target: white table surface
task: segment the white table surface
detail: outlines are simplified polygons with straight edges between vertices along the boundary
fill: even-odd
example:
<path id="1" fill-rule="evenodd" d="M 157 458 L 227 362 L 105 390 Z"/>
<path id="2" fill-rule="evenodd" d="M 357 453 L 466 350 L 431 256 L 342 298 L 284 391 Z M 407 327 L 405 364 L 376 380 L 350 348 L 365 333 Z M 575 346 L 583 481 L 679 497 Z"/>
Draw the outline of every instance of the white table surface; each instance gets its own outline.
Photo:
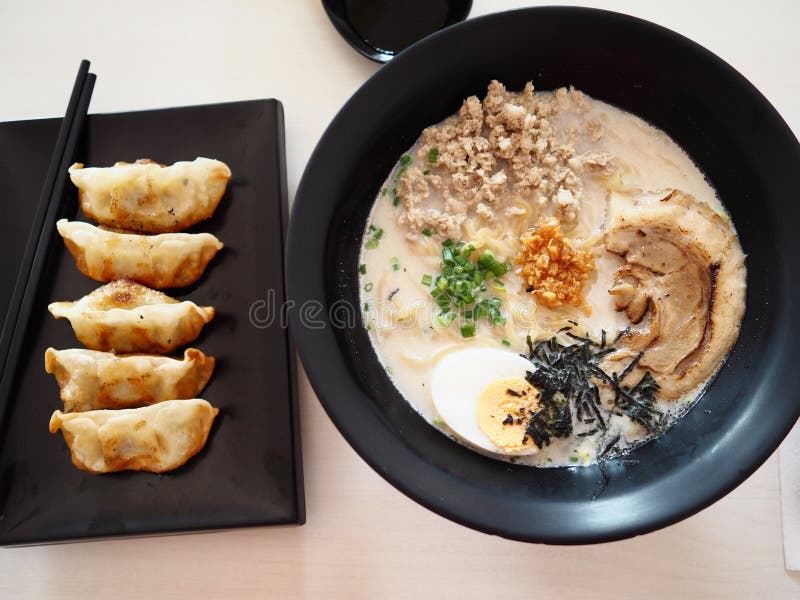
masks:
<path id="1" fill-rule="evenodd" d="M 257 528 L 217 533 L 95 542 L 0 550 L 0 598 L 148 598 L 267 597 L 418 598 L 422 597 L 607 598 L 637 597 L 800 598 L 800 576 L 783 569 L 777 457 L 773 457 L 736 491 L 703 512 L 667 529 L 623 542 L 589 547 L 545 547 L 512 542 L 462 528 L 422 508 L 391 487 L 362 462 L 333 427 L 301 373 L 301 412 L 308 520 L 304 527 Z M 90 109 L 95 113 L 271 97 L 279 98 L 285 106 L 289 188 L 293 196 L 304 165 L 320 135 L 337 110 L 377 66 L 351 51 L 330 25 L 318 0 L 226 1 L 49 2 L 1 0 L 0 11 L 0 120 L 62 115 L 79 59 L 90 58 L 98 79 Z M 768 97 L 796 132 L 800 131 L 800 80 L 798 76 L 800 5 L 797 1 L 610 0 L 584 3 L 633 14 L 660 23 L 696 40 L 736 67 Z M 476 0 L 472 15 L 537 3 Z M 6 198 L 6 203 L 32 199 Z"/>

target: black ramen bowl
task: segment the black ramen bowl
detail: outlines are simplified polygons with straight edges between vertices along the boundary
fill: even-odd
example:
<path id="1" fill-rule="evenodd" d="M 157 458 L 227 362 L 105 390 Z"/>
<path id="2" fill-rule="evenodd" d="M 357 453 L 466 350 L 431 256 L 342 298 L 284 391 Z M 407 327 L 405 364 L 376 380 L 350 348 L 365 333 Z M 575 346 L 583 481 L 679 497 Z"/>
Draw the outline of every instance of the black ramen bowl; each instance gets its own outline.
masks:
<path id="1" fill-rule="evenodd" d="M 293 301 L 291 326 L 310 381 L 333 422 L 364 460 L 403 493 L 447 518 L 482 531 L 524 541 L 552 543 L 589 543 L 620 539 L 662 528 L 701 510 L 731 491 L 769 457 L 800 415 L 794 347 L 800 333 L 796 300 L 800 295 L 796 264 L 800 251 L 800 146 L 784 121 L 765 98 L 734 69 L 704 48 L 665 28 L 621 14 L 578 8 L 535 8 L 491 15 L 461 23 L 420 41 L 378 71 L 345 105 L 322 137 L 307 166 L 294 202 L 288 244 L 288 295 Z M 732 215 L 748 260 L 747 309 L 739 338 L 725 365 L 697 405 L 662 436 L 607 464 L 608 485 L 598 467 L 538 469 L 491 460 L 447 438 L 417 414 L 393 386 L 377 359 L 360 319 L 357 268 L 362 234 L 374 197 L 397 160 L 426 127 L 455 112 L 468 95 L 483 95 L 490 79 L 497 79 L 516 91 L 531 79 L 538 90 L 570 85 L 639 116 L 668 132 L 704 171 Z"/>

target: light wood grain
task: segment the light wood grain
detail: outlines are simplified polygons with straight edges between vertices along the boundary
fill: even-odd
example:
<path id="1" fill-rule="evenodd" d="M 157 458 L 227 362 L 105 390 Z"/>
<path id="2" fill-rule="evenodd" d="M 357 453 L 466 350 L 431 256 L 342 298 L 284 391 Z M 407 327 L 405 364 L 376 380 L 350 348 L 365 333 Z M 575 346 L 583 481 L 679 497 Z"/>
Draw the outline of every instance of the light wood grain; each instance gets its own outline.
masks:
<path id="1" fill-rule="evenodd" d="M 301 373 L 301 407 L 309 523 L 302 527 L 248 529 L 228 532 L 0 550 L 0 598 L 143 598 L 275 597 L 280 598 L 464 598 L 468 597 L 603 598 L 800 598 L 800 576 L 783 570 L 777 468 L 774 457 L 733 493 L 705 511 L 666 530 L 619 543 L 586 547 L 543 547 L 507 541 L 462 528 L 418 506 L 390 486 L 360 460 L 332 426 Z M 268 97 L 280 98 L 285 104 L 289 185 L 293 195 L 304 165 L 322 131 L 346 99 L 378 67 L 355 54 L 331 28 L 317 0 L 234 2 L 156 2 L 141 0 L 135 4 L 102 2 L 67 3 L 7 2 L 0 4 L 0 105 L 0 120 L 62 114 L 79 58 L 90 58 L 99 77 L 91 109 L 98 112 Z M 800 51 L 800 38 L 795 31 L 800 14 L 798 2 L 618 1 L 587 3 L 637 15 L 664 24 L 702 43 L 738 68 L 766 94 L 797 133 L 800 129 L 800 86 L 795 63 Z M 473 15 L 534 3 L 476 0 Z M 2 202 L 31 200 L 3 198 Z"/>

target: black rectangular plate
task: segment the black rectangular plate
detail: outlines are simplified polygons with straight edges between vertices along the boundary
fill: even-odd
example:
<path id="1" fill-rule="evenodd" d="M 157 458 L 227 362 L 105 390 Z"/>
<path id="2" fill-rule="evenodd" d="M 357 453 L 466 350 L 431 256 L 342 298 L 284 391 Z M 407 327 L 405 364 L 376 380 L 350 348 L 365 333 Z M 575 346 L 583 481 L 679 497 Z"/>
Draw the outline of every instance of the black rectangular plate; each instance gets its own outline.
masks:
<path id="1" fill-rule="evenodd" d="M 279 309 L 284 299 L 283 245 L 287 213 L 282 105 L 273 99 L 235 103 L 90 116 L 78 159 L 90 166 L 109 166 L 119 160 L 149 158 L 165 164 L 202 156 L 223 160 L 234 174 L 215 216 L 189 230 L 213 232 L 225 245 L 199 282 L 190 288 L 167 291 L 172 296 L 216 307 L 217 315 L 192 345 L 217 358 L 215 375 L 201 396 L 220 409 L 205 448 L 180 469 L 164 474 L 128 472 L 94 476 L 74 468 L 61 434 L 48 433 L 49 415 L 60 406 L 58 385 L 43 369 L 44 349 L 80 347 L 66 319 L 57 321 L 46 311 L 48 302 L 77 299 L 101 285 L 79 273 L 70 254 L 58 239 L 41 280 L 0 435 L 0 545 L 23 544 L 116 536 L 128 536 L 257 525 L 303 523 L 305 518 L 293 351 L 288 332 L 277 317 L 273 323 L 266 322 L 266 311 Z M 60 120 L 49 119 L 0 124 L 0 258 L 0 318 L 4 316 Z M 66 217 L 82 219 L 72 185 L 63 208 Z M 254 303 L 259 317 L 254 325 L 250 316 Z"/>

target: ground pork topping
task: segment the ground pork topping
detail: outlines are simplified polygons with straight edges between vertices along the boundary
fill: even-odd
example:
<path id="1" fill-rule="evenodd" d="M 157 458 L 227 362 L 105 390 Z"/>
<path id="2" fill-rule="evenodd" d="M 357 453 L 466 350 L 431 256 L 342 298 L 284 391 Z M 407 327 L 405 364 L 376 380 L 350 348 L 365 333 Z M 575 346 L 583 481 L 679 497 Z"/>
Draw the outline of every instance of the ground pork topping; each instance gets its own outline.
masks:
<path id="1" fill-rule="evenodd" d="M 457 114 L 423 131 L 413 162 L 399 177 L 397 192 L 401 205 L 400 223 L 408 227 L 410 239 L 416 239 L 423 229 L 436 230 L 441 237 L 460 238 L 461 224 L 469 217 L 491 223 L 499 213 L 513 217 L 515 210 L 508 210 L 513 202 L 522 201 L 538 208 L 539 216 L 554 215 L 567 231 L 575 225 L 583 191 L 582 181 L 576 172 L 585 166 L 600 170 L 605 166 L 593 159 L 584 161 L 575 152 L 574 142 L 557 134 L 552 121 L 564 110 L 580 115 L 589 110 L 589 100 L 579 91 L 563 88 L 548 96 L 535 95 L 533 85 L 529 82 L 521 93 L 508 92 L 499 81 L 492 81 L 483 102 L 474 96 L 467 98 Z M 598 122 L 592 136 L 601 134 Z"/>
<path id="2" fill-rule="evenodd" d="M 583 250 L 576 249 L 571 241 L 565 237 L 557 219 L 551 219 L 524 233 L 521 238 L 523 249 L 516 261 L 522 265 L 521 274 L 530 292 L 540 304 L 552 308 L 564 305 L 582 306 L 584 302 L 583 293 L 584 284 L 595 267 L 595 260 L 591 253 Z"/>

